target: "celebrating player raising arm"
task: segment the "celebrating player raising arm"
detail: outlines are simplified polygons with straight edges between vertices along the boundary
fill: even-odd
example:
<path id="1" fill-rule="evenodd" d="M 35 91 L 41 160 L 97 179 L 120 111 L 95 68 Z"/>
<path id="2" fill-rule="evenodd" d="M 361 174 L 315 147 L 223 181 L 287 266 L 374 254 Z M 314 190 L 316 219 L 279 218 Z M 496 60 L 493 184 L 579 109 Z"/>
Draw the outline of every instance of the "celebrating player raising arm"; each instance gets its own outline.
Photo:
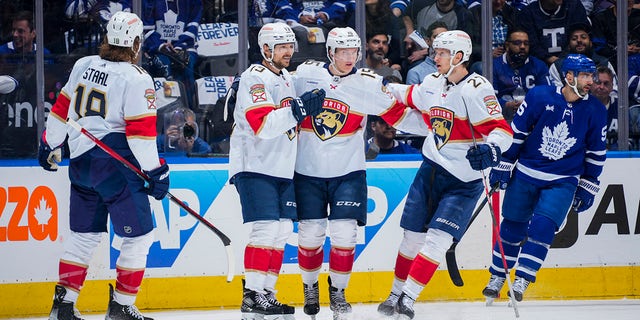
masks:
<path id="1" fill-rule="evenodd" d="M 425 158 L 410 188 L 400 224 L 404 231 L 404 236 L 398 252 L 395 267 L 395 277 L 389 297 L 378 308 L 379 312 L 388 316 L 398 313 L 406 320 L 414 317 L 413 303 L 434 274 L 446 251 L 455 240 L 459 241 L 465 232 L 473 210 L 483 190 L 482 170 L 499 164 L 501 150 L 506 150 L 512 141 L 512 132 L 501 113 L 501 108 L 494 94 L 494 89 L 487 79 L 475 73 L 469 74 L 467 66 L 472 47 L 470 37 L 463 31 L 447 31 L 438 35 L 433 42 L 437 72 L 426 76 L 421 85 L 389 85 L 395 97 L 410 106 L 401 114 L 394 114 L 395 120 L 387 117 L 391 124 L 401 130 L 411 132 L 421 128 L 413 114 L 420 113 L 429 128 L 422 150 Z"/>
<path id="2" fill-rule="evenodd" d="M 327 91 L 321 114 L 305 119 L 301 124 L 299 146 L 294 179 L 299 222 L 298 235 L 298 257 L 302 275 L 305 300 L 304 312 L 313 317 L 319 312 L 318 276 L 323 262 L 323 246 L 328 224 L 330 228 L 331 249 L 329 255 L 329 287 L 330 307 L 336 319 L 341 319 L 351 312 L 351 306 L 345 299 L 344 291 L 348 284 L 354 260 L 357 227 L 366 225 L 367 186 L 365 174 L 364 131 L 362 125 L 366 115 L 388 113 L 397 103 L 384 86 L 382 77 L 367 69 L 355 69 L 355 65 L 361 56 L 361 39 L 352 28 L 333 28 L 329 33 L 326 44 L 329 64 L 310 61 L 299 66 L 293 77 L 297 93 L 319 87 Z"/>

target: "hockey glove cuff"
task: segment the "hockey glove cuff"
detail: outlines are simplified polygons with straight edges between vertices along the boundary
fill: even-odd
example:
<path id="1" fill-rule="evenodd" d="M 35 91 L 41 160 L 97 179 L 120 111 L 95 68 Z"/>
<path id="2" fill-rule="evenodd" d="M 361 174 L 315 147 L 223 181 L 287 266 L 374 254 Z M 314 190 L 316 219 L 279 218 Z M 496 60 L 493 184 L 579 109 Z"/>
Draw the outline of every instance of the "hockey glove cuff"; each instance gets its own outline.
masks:
<path id="1" fill-rule="evenodd" d="M 589 209 L 593 204 L 595 196 L 599 191 L 599 183 L 596 179 L 588 178 L 581 178 L 575 193 L 572 208 L 578 213 L 582 212 Z"/>
<path id="2" fill-rule="evenodd" d="M 466 158 L 468 159 L 471 166 L 474 170 L 483 170 L 489 167 L 495 166 L 499 164 L 501 159 L 501 152 L 499 147 L 495 145 L 491 144 L 481 144 L 470 148 L 467 153 Z"/>
<path id="3" fill-rule="evenodd" d="M 291 107 L 294 118 L 296 119 L 298 123 L 302 122 L 306 116 L 310 116 L 314 117 L 319 114 L 322 110 L 323 102 L 325 97 L 325 93 L 324 89 L 314 89 L 314 90 L 303 93 L 299 98 L 295 98 L 291 103 Z"/>
<path id="4" fill-rule="evenodd" d="M 503 190 L 506 189 L 511 177 L 512 171 L 515 165 L 513 163 L 506 161 L 501 161 L 498 165 L 493 167 L 489 175 L 489 180 L 492 187 L 497 184 L 499 188 Z"/>
<path id="5" fill-rule="evenodd" d="M 162 158 L 161 160 L 161 166 L 150 171 L 145 171 L 145 173 L 150 178 L 147 182 L 146 188 L 147 188 L 146 192 L 157 200 L 162 200 L 166 195 L 168 193 L 170 181 L 169 176 L 169 167 Z"/>
<path id="6" fill-rule="evenodd" d="M 61 162 L 62 158 L 61 146 L 51 149 L 45 139 L 46 130 L 42 135 L 41 139 L 38 152 L 38 160 L 41 167 L 48 171 L 56 172 L 58 168 L 58 163 Z"/>

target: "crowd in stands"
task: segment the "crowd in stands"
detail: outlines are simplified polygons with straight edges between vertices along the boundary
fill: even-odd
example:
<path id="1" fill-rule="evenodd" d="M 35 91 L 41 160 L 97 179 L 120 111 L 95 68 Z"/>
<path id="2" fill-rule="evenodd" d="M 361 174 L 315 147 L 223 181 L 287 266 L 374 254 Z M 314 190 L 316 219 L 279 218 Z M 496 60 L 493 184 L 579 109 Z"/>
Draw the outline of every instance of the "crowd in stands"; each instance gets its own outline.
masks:
<path id="1" fill-rule="evenodd" d="M 430 45 L 442 31 L 460 29 L 470 34 L 474 45 L 468 67 L 472 72 L 483 73 L 481 60 L 482 50 L 481 23 L 490 18 L 492 30 L 493 84 L 507 120 L 512 118 L 527 91 L 537 85 L 562 85 L 558 70 L 562 60 L 568 53 L 580 53 L 591 57 L 599 67 L 598 78 L 592 92 L 609 108 L 617 109 L 618 90 L 616 69 L 617 37 L 616 0 L 492 0 L 491 18 L 481 16 L 481 0 L 365 0 L 366 33 L 361 35 L 366 40 L 362 66 L 373 70 L 392 82 L 419 84 L 426 75 L 436 70 Z M 197 149 L 207 153 L 212 150 L 226 152 L 216 144 L 225 137 L 211 137 L 212 121 L 208 117 L 212 108 L 224 107 L 221 101 L 207 101 L 200 92 L 202 78 L 226 76 L 227 80 L 219 80 L 222 98 L 237 71 L 237 51 L 224 54 L 225 60 L 215 59 L 203 47 L 202 30 L 238 22 L 238 0 L 142 0 L 142 17 L 145 33 L 142 66 L 156 79 L 160 79 L 160 91 L 167 92 L 167 82 L 177 84 L 179 94 L 168 95 L 166 102 L 170 107 L 165 113 L 169 115 L 179 108 L 187 108 L 193 111 L 197 120 L 193 121 L 203 143 L 211 145 Z M 355 27 L 356 0 L 249 0 L 249 63 L 261 60 L 257 42 L 257 32 L 264 23 L 283 20 L 293 28 L 298 41 L 298 52 L 294 55 L 290 69 L 310 58 L 327 62 L 324 39 L 331 28 L 346 26 Z M 50 63 L 74 60 L 68 58 L 96 54 L 110 16 L 117 11 L 132 11 L 132 0 L 72 0 L 62 1 L 44 0 L 44 50 L 47 55 L 67 57 L 67 60 L 45 60 Z M 1 1 L 0 26 L 0 54 L 21 55 L 36 52 L 33 18 L 34 1 Z M 640 0 L 628 0 L 629 43 L 625 45 L 629 55 L 629 106 L 640 105 Z M 637 142 L 630 146 L 638 149 L 638 124 L 630 123 L 630 137 Z M 159 120 L 159 133 L 166 133 L 166 129 Z M 616 127 L 612 132 L 617 132 L 617 119 L 608 122 Z M 614 150 L 618 143 L 610 142 L 610 148 Z M 629 120 L 638 121 L 633 113 Z M 222 61 L 228 64 L 224 70 Z"/>

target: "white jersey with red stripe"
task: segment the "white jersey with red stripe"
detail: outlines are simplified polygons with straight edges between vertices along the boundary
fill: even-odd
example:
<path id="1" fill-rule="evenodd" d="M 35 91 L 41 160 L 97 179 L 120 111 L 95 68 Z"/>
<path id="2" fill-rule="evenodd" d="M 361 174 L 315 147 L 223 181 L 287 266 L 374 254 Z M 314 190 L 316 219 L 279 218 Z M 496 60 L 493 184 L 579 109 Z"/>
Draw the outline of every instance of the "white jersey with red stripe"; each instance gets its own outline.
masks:
<path id="1" fill-rule="evenodd" d="M 467 151 L 476 143 L 489 143 L 497 145 L 501 151 L 506 151 L 512 143 L 513 133 L 508 123 L 503 119 L 501 107 L 495 95 L 493 87 L 487 79 L 475 73 L 468 75 L 457 84 L 451 84 L 442 74 L 434 73 L 425 77 L 422 84 L 409 86 L 395 84 L 388 86 L 396 98 L 411 107 L 405 110 L 404 115 L 396 117 L 390 124 L 400 130 L 415 133 L 422 132 L 424 123 L 428 125 L 429 130 L 423 145 L 422 152 L 425 157 L 443 168 L 459 179 L 466 182 L 482 178 L 482 174 L 478 171 L 472 169 L 466 157 Z M 414 116 L 410 117 L 406 114 L 418 111 L 422 114 L 422 123 Z"/>
<path id="2" fill-rule="evenodd" d="M 234 114 L 235 126 L 231 135 L 229 159 L 230 166 L 229 178 L 240 172 L 252 172 L 274 177 L 292 179 L 296 156 L 297 144 L 296 128 L 297 122 L 292 113 L 290 106 L 292 100 L 296 96 L 290 74 L 284 68 L 280 74 L 276 74 L 263 65 L 255 64 L 242 73 L 237 93 Z"/>
<path id="3" fill-rule="evenodd" d="M 70 136 L 68 142 L 72 159 L 81 155 L 95 146 L 93 142 L 79 132 L 66 127 L 66 119 L 71 118 L 100 140 L 110 133 L 125 133 L 129 147 L 143 170 L 152 170 L 160 165 L 156 145 L 156 99 L 153 81 L 149 74 L 137 65 L 127 62 L 116 62 L 105 60 L 97 56 L 88 56 L 80 59 L 75 63 L 68 80 L 49 114 L 44 138 L 51 148 L 62 144 L 67 134 Z"/>
<path id="4" fill-rule="evenodd" d="M 309 61 L 300 65 L 293 76 L 296 90 L 298 94 L 317 88 L 322 88 L 327 92 L 323 105 L 323 111 L 314 118 L 308 117 L 302 122 L 300 131 L 298 155 L 296 163 L 296 172 L 307 176 L 325 178 L 340 177 L 352 172 L 365 169 L 364 127 L 367 114 L 380 115 L 396 105 L 396 101 L 384 86 L 382 77 L 367 69 L 355 69 L 349 74 L 345 76 L 335 76 L 330 73 L 326 64 L 314 61 Z"/>

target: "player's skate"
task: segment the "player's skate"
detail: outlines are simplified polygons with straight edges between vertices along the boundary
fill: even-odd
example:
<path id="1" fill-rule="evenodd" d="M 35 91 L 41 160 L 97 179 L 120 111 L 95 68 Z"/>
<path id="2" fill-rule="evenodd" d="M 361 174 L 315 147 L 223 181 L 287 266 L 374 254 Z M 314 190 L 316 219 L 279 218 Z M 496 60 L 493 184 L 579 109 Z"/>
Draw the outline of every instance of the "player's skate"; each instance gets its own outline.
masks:
<path id="1" fill-rule="evenodd" d="M 395 307 L 395 311 L 398 315 L 398 320 L 409 320 L 414 318 L 415 314 L 413 304 L 414 306 L 415 300 L 410 297 L 403 292 L 399 297 L 397 303 Z"/>
<path id="2" fill-rule="evenodd" d="M 489 306 L 492 304 L 495 299 L 499 297 L 499 294 L 507 278 L 495 275 L 491 275 L 489 282 L 485 288 L 483 289 L 482 293 L 486 298 L 486 305 Z"/>
<path id="3" fill-rule="evenodd" d="M 80 317 L 80 313 L 75 309 L 73 302 L 63 301 L 64 297 L 65 297 L 67 292 L 65 287 L 58 285 L 55 286 L 54 298 L 52 308 L 49 316 L 49 320 L 84 320 Z"/>
<path id="4" fill-rule="evenodd" d="M 108 308 L 106 314 L 105 320 L 153 320 L 153 318 L 146 317 L 141 314 L 135 305 L 122 305 L 114 300 L 114 289 L 112 284 L 109 284 L 109 301 Z"/>
<path id="5" fill-rule="evenodd" d="M 328 278 L 329 288 L 330 308 L 333 313 L 333 320 L 344 320 L 349 319 L 349 315 L 351 314 L 352 308 L 350 304 L 346 302 L 344 289 L 339 289 L 332 286 L 330 277 Z"/>
<path id="6" fill-rule="evenodd" d="M 246 288 L 244 288 L 244 279 L 243 281 L 243 298 L 241 308 L 242 320 L 270 320 L 283 319 L 283 313 L 282 308 L 271 303 L 265 294 L 260 293 Z"/>
<path id="7" fill-rule="evenodd" d="M 393 316 L 395 312 L 395 307 L 397 303 L 399 296 L 399 295 L 393 292 L 391 292 L 387 299 L 378 306 L 377 311 L 381 314 L 387 316 Z"/>
<path id="8" fill-rule="evenodd" d="M 514 297 L 518 302 L 522 301 L 524 292 L 528 287 L 530 283 L 530 281 L 520 277 L 516 277 L 512 287 L 514 293 Z"/>
<path id="9" fill-rule="evenodd" d="M 265 289 L 266 293 L 265 296 L 270 303 L 280 308 L 281 309 L 282 317 L 279 317 L 275 319 L 291 320 L 295 320 L 295 317 L 293 315 L 295 312 L 295 307 L 280 303 L 276 298 L 275 293 L 275 292 Z"/>
<path id="10" fill-rule="evenodd" d="M 303 283 L 304 295 L 304 313 L 310 316 L 312 320 L 315 320 L 315 317 L 318 313 L 320 308 L 319 303 L 319 292 L 318 283 L 317 281 L 312 285 L 308 285 Z"/>

